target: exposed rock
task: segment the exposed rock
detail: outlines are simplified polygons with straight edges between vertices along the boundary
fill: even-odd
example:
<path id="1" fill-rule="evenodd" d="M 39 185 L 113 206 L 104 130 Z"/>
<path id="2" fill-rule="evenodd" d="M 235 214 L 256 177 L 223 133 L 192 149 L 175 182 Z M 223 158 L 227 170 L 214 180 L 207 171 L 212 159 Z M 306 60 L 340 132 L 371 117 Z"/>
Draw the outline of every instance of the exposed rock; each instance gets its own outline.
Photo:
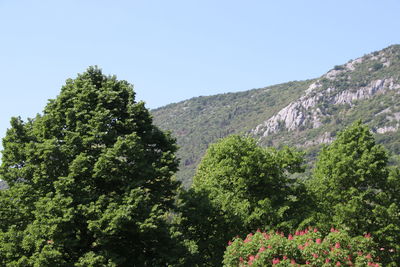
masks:
<path id="1" fill-rule="evenodd" d="M 398 124 L 395 126 L 389 126 L 381 127 L 375 130 L 377 131 L 374 132 L 381 134 L 389 132 L 394 132 L 398 130 L 399 129 L 399 125 Z"/>
<path id="2" fill-rule="evenodd" d="M 372 81 L 369 86 L 363 87 L 354 92 L 350 90 L 346 90 L 335 96 L 332 102 L 331 103 L 336 105 L 337 104 L 346 104 L 344 103 L 350 104 L 356 100 L 368 98 L 385 89 L 389 87 L 390 82 L 393 82 L 393 79 L 389 79 L 387 80 L 380 80 Z"/>
<path id="3" fill-rule="evenodd" d="M 346 71 L 344 69 L 342 70 L 338 70 L 332 69 L 334 70 L 331 70 L 324 75 L 327 78 L 331 80 L 334 80 L 337 76 L 338 75 Z"/>
<path id="4" fill-rule="evenodd" d="M 349 89 L 339 92 L 334 88 L 327 88 L 326 90 L 317 92 L 316 89 L 321 87 L 318 81 L 310 85 L 303 96 L 288 105 L 282 109 L 275 115 L 253 129 L 252 133 L 256 135 L 267 136 L 273 133 L 276 133 L 282 130 L 292 131 L 299 130 L 301 126 L 306 126 L 309 128 L 317 128 L 322 125 L 321 120 L 330 114 L 324 114 L 318 106 L 319 104 L 328 103 L 331 105 L 335 105 L 348 104 L 352 105 L 355 101 L 369 98 L 379 93 L 382 93 L 386 90 L 392 90 L 400 88 L 400 84 L 395 84 L 393 78 L 373 80 L 368 86 L 362 87 L 356 90 Z M 330 77 L 333 77 L 337 71 L 330 71 Z"/>
<path id="5" fill-rule="evenodd" d="M 364 59 L 365 58 L 360 57 L 362 58 L 358 58 L 349 62 L 345 65 L 346 69 L 347 69 L 351 71 L 355 70 L 355 66 L 358 64 L 362 63 Z"/>
<path id="6" fill-rule="evenodd" d="M 317 81 L 311 84 L 305 92 L 306 92 L 306 94 L 312 93 L 311 92 L 315 89 L 320 88 L 322 86 L 319 82 L 319 80 L 317 80 Z"/>

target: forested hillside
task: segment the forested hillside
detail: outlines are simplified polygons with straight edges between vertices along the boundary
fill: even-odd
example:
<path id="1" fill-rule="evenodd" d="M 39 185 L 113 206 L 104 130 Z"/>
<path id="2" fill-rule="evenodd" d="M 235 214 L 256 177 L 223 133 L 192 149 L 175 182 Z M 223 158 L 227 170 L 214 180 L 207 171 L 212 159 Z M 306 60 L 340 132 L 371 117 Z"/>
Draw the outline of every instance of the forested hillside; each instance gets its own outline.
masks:
<path id="1" fill-rule="evenodd" d="M 178 176 L 186 186 L 191 185 L 191 178 L 197 165 L 209 144 L 223 137 L 233 134 L 243 134 L 247 133 L 249 129 L 256 127 L 264 118 L 270 117 L 291 102 L 299 98 L 313 81 L 303 81 L 301 82 L 291 82 L 274 86 L 237 93 L 230 93 L 212 96 L 205 96 L 193 98 L 176 104 L 172 104 L 152 111 L 154 118 L 154 123 L 163 129 L 170 130 L 176 138 L 179 146 L 178 155 L 181 159 L 180 171 L 178 172 Z"/>
<path id="2" fill-rule="evenodd" d="M 400 112 L 400 45 L 394 45 L 382 50 L 371 53 L 342 65 L 339 65 L 320 77 L 312 80 L 291 82 L 268 87 L 241 92 L 198 97 L 152 110 L 155 124 L 165 130 L 170 130 L 176 138 L 179 146 L 178 157 L 181 157 L 180 170 L 176 176 L 188 187 L 191 183 L 194 171 L 209 144 L 230 134 L 249 134 L 256 137 L 263 146 L 278 146 L 287 145 L 300 147 L 308 152 L 308 158 L 313 160 L 322 143 L 330 143 L 336 133 L 356 120 L 360 119 L 372 128 L 379 143 L 383 144 L 397 156 L 400 152 L 400 134 L 399 130 Z M 396 161 L 396 156 L 392 155 L 391 160 Z"/>

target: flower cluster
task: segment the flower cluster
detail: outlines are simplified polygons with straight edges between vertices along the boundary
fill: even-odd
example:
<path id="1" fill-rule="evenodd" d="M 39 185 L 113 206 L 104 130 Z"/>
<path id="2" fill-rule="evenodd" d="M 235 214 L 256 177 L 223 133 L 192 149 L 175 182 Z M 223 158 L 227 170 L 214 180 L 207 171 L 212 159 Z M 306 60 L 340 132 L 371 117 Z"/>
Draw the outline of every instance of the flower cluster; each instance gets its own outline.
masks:
<path id="1" fill-rule="evenodd" d="M 352 238 L 345 232 L 336 230 L 332 228 L 329 234 L 324 237 L 317 229 L 309 228 L 286 236 L 281 232 L 261 232 L 259 229 L 255 234 L 250 233 L 244 240 L 236 237 L 233 241 L 229 241 L 227 249 L 224 255 L 224 266 L 302 266 L 306 265 L 315 266 L 372 266 L 376 267 L 381 266 L 375 255 L 375 244 L 369 234 Z"/>

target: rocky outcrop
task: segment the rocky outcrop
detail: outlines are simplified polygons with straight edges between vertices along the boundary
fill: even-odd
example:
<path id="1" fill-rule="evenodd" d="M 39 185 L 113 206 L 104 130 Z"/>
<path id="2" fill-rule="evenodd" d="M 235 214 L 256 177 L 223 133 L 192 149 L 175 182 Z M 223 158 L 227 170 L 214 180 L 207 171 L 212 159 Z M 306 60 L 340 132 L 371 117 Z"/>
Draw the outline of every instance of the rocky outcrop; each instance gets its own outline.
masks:
<path id="1" fill-rule="evenodd" d="M 356 89 L 350 88 L 339 92 L 336 88 L 330 87 L 325 90 L 320 90 L 321 86 L 320 79 L 310 85 L 303 96 L 288 105 L 282 109 L 275 115 L 253 129 L 252 134 L 264 137 L 282 130 L 293 131 L 301 129 L 302 127 L 311 128 L 317 128 L 322 125 L 321 121 L 328 116 L 319 106 L 324 104 L 335 105 L 349 104 L 351 106 L 355 101 L 370 98 L 379 93 L 383 93 L 387 90 L 395 90 L 400 88 L 400 85 L 395 83 L 393 78 L 382 79 L 374 80 L 367 86 Z M 331 71 L 322 77 L 331 78 L 337 75 L 338 71 Z M 353 68 L 355 63 L 356 64 L 362 60 L 356 60 L 348 66 L 349 69 Z"/>
<path id="2" fill-rule="evenodd" d="M 340 93 L 335 96 L 331 103 L 335 105 L 340 104 L 351 104 L 357 100 L 369 98 L 388 89 L 391 90 L 400 88 L 400 85 L 394 83 L 392 78 L 388 78 L 390 79 L 378 80 L 373 81 L 367 86 L 354 91 L 350 90 L 346 90 Z"/>
<path id="3" fill-rule="evenodd" d="M 313 127 L 319 127 L 320 123 L 319 119 L 322 111 L 318 108 L 314 108 L 320 100 L 318 95 L 313 96 L 305 95 L 298 100 L 291 103 L 287 106 L 281 110 L 275 115 L 266 121 L 262 124 L 258 125 L 253 131 L 254 134 L 258 135 L 262 132 L 263 136 L 278 132 L 280 129 L 284 128 L 290 131 L 292 131 L 298 128 L 303 125 L 309 121 L 313 123 Z M 311 110 L 311 113 L 307 112 Z"/>
<path id="4" fill-rule="evenodd" d="M 377 133 L 382 134 L 389 132 L 396 132 L 399 128 L 399 124 L 395 125 L 397 126 L 386 126 L 378 128 L 374 131 Z"/>

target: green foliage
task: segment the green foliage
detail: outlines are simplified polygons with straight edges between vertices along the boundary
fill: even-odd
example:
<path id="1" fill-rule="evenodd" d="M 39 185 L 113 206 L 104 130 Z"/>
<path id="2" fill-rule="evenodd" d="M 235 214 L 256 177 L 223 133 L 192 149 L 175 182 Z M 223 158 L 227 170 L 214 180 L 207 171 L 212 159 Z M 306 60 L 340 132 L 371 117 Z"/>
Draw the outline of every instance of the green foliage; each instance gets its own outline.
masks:
<path id="1" fill-rule="evenodd" d="M 290 173 L 302 171 L 302 158 L 301 154 L 290 149 L 286 148 L 282 150 L 260 148 L 253 139 L 234 135 L 226 138 L 217 143 L 210 146 L 202 160 L 195 175 L 193 186 L 183 197 L 183 204 L 181 211 L 183 219 L 181 227 L 188 230 L 181 230 L 189 237 L 197 242 L 199 251 L 205 262 L 213 260 L 215 265 L 220 263 L 226 242 L 234 235 L 243 234 L 255 228 L 268 227 L 280 227 L 286 229 L 294 227 L 304 219 L 307 213 L 303 204 L 307 199 L 303 187 L 294 180 L 289 178 Z M 211 250 L 208 244 L 213 244 Z"/>
<path id="2" fill-rule="evenodd" d="M 351 237 L 347 233 L 333 229 L 328 235 L 324 236 L 316 229 L 311 228 L 303 231 L 298 231 L 294 234 L 290 234 L 286 237 L 283 233 L 277 232 L 269 232 L 269 233 L 258 231 L 254 234 L 248 234 L 245 239 L 235 238 L 232 242 L 230 241 L 225 253 L 223 262 L 224 266 L 309 266 L 339 266 L 343 265 L 368 266 L 381 266 L 376 256 L 376 245 L 369 235 L 363 236 Z"/>
<path id="3" fill-rule="evenodd" d="M 13 118 L 3 142 L 4 151 L 0 171 L 1 179 L 6 181 L 10 188 L 0 192 L 0 266 L 105 266 L 160 265 L 171 264 L 178 261 L 179 244 L 170 233 L 166 219 L 169 211 L 174 208 L 175 195 L 178 185 L 171 176 L 177 171 L 178 162 L 174 154 L 176 150 L 175 140 L 152 125 L 152 118 L 142 102 L 135 102 L 132 86 L 125 81 L 119 81 L 113 76 L 106 76 L 98 69 L 92 67 L 75 79 L 68 80 L 57 98 L 49 101 L 42 115 L 24 122 L 19 118 Z"/>
<path id="4" fill-rule="evenodd" d="M 349 128 L 339 134 L 334 142 L 330 145 L 324 148 L 319 155 L 314 174 L 313 186 L 318 192 L 321 198 L 325 198 L 327 202 L 334 203 L 340 202 L 343 199 L 349 199 L 356 193 L 363 191 L 369 196 L 373 196 L 372 192 L 380 189 L 384 189 L 386 179 L 388 172 L 386 168 L 388 157 L 386 152 L 382 146 L 375 144 L 374 138 L 367 127 L 363 125 L 358 121 Z M 353 189 L 357 192 L 352 193 Z"/>
<path id="5" fill-rule="evenodd" d="M 377 241 L 383 249 L 380 253 L 386 263 L 399 261 L 398 242 L 400 235 L 400 223 L 399 203 L 397 197 L 400 193 L 399 188 L 400 178 L 394 170 L 389 176 L 388 157 L 382 146 L 376 144 L 374 139 L 367 126 L 363 125 L 358 121 L 338 135 L 337 139 L 330 145 L 322 150 L 318 158 L 313 177 L 308 183 L 308 188 L 313 192 L 316 199 L 317 207 L 314 219 L 320 229 L 332 225 L 346 229 L 353 235 L 359 235 L 365 233 L 371 233 L 375 236 Z M 396 249 L 396 253 L 387 254 L 387 251 Z"/>
<path id="6" fill-rule="evenodd" d="M 276 225 L 280 221 L 287 221 L 282 219 L 288 206 L 289 196 L 293 193 L 292 189 L 296 186 L 295 181 L 289 179 L 287 173 L 302 172 L 302 156 L 289 148 L 279 151 L 272 149 L 264 149 L 258 146 L 253 139 L 233 135 L 222 140 L 208 149 L 197 170 L 194 178 L 193 187 L 195 191 L 207 191 L 211 201 L 232 218 L 234 216 L 247 227 L 253 228 L 261 222 L 266 223 L 266 219 L 272 225 Z"/>
<path id="7" fill-rule="evenodd" d="M 301 96 L 314 80 L 288 83 L 250 91 L 191 99 L 152 111 L 156 124 L 174 132 L 181 148 L 178 154 L 182 158 L 179 177 L 187 189 L 191 184 L 195 166 L 200 162 L 191 189 L 178 191 L 179 183 L 172 178 L 178 167 L 175 140 L 152 124 L 152 117 L 141 102 L 136 103 L 131 85 L 114 77 L 104 76 L 98 68 L 90 68 L 73 80 L 68 80 L 56 99 L 49 101 L 42 115 L 23 121 L 19 118 L 11 118 L 11 125 L 3 142 L 4 151 L 0 171 L 0 186 L 7 181 L 9 188 L 0 192 L 0 266 L 220 266 L 223 258 L 226 266 L 251 265 L 289 265 L 292 258 L 299 264 L 311 263 L 320 266 L 338 261 L 345 264 L 349 259 L 358 266 L 364 266 L 378 257 L 384 266 L 396 266 L 400 258 L 400 169 L 388 166 L 400 163 L 397 126 L 400 109 L 396 84 L 400 82 L 400 46 L 393 46 L 365 57 L 352 65 L 336 66 L 332 77 L 318 79 L 318 86 L 310 93 L 315 95 L 331 88 L 329 94 L 352 92 L 383 79 L 391 84 L 383 94 L 341 105 L 331 105 L 327 102 L 317 103 L 322 116 L 321 126 L 315 127 L 310 121 L 294 131 L 288 131 L 282 122 L 279 133 L 259 137 L 256 141 L 243 135 Z M 288 232 L 310 225 L 319 228 L 323 234 L 314 231 L 295 234 L 289 239 L 280 234 L 258 232 L 244 240 L 237 237 L 224 254 L 226 244 L 233 236 L 242 236 L 255 229 L 271 229 Z M 309 163 L 318 154 L 320 137 L 332 138 L 338 136 L 332 144 L 322 149 L 312 173 L 312 162 L 304 174 L 303 155 L 285 146 L 302 146 L 307 149 Z M 362 119 L 376 132 L 393 131 L 377 135 L 377 141 L 396 154 L 390 156 L 377 142 L 367 126 L 353 120 Z M 372 239 L 368 238 L 371 232 L 379 249 L 374 251 Z M 344 231 L 326 234 L 332 226 Z M 274 145 L 280 149 L 264 148 L 260 147 Z M 342 127 L 350 125 L 345 131 L 339 132 Z M 217 144 L 209 145 L 221 138 Z"/>

